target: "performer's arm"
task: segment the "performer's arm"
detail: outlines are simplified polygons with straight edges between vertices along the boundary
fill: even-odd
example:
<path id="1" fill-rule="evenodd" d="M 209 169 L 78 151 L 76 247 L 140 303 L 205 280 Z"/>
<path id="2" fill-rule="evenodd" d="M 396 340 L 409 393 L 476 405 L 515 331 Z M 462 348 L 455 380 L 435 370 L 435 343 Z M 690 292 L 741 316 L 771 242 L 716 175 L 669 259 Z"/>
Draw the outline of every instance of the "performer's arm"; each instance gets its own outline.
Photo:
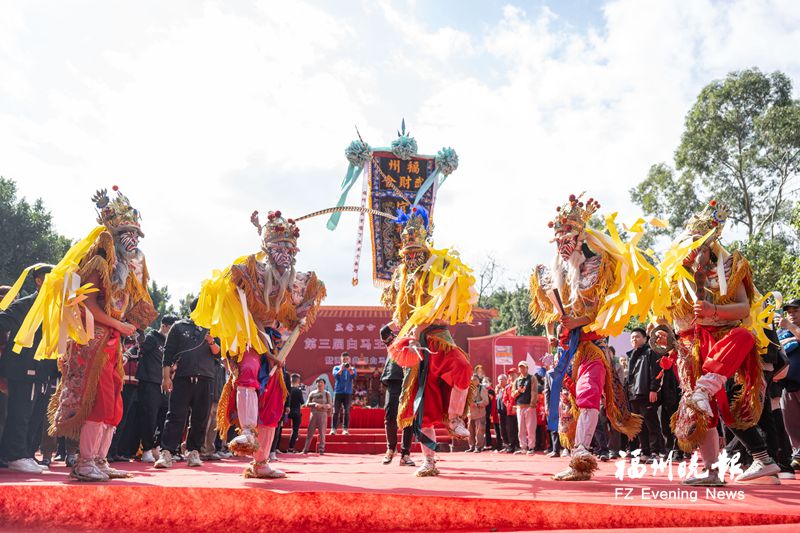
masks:
<path id="1" fill-rule="evenodd" d="M 591 323 L 592 319 L 586 316 L 581 317 L 563 316 L 559 319 L 561 324 L 565 329 L 570 330 L 576 329 L 582 327 Z"/>
<path id="2" fill-rule="evenodd" d="M 722 305 L 713 304 L 704 300 L 697 301 L 694 305 L 694 313 L 697 318 L 712 318 L 716 320 L 729 321 L 743 320 L 749 316 L 750 312 L 750 303 L 744 285 L 741 283 L 737 289 L 736 296 L 734 303 Z"/>
<path id="3" fill-rule="evenodd" d="M 213 355 L 218 355 L 220 352 L 220 348 L 215 339 L 210 334 L 206 334 L 205 339 L 205 340 L 209 345 L 211 351 Z"/>
<path id="4" fill-rule="evenodd" d="M 546 334 L 551 348 L 555 348 L 558 344 L 558 340 L 555 334 L 555 322 L 552 322 L 545 325 Z"/>
<path id="5" fill-rule="evenodd" d="M 136 327 L 126 322 L 122 322 L 109 316 L 100 306 L 97 302 L 97 292 L 87 294 L 87 298 L 85 302 L 87 309 L 92 313 L 95 322 L 112 328 L 118 331 L 124 336 L 128 336 L 133 335 L 136 331 Z"/>

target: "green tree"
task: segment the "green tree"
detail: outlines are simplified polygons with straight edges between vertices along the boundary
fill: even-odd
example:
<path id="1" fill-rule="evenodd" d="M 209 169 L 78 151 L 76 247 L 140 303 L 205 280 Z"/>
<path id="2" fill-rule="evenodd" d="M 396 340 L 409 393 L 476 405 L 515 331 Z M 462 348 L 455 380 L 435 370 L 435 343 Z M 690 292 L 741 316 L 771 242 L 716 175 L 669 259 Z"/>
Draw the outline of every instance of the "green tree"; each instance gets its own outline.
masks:
<path id="1" fill-rule="evenodd" d="M 697 197 L 695 176 L 691 173 L 687 172 L 676 178 L 674 170 L 664 162 L 651 166 L 645 179 L 630 191 L 631 198 L 634 203 L 640 206 L 645 215 L 651 217 L 657 217 L 664 220 L 669 224 L 667 229 L 652 229 L 649 233 L 653 235 L 668 235 L 673 238 L 680 230 L 693 213 L 701 208 L 704 203 Z"/>
<path id="2" fill-rule="evenodd" d="M 731 209 L 730 220 L 744 226 L 749 240 L 760 234 L 772 235 L 785 220 L 777 215 L 784 213 L 788 203 L 786 184 L 798 171 L 800 148 L 800 104 L 791 98 L 792 84 L 785 74 L 777 72 L 767 75 L 754 68 L 731 73 L 723 80 L 715 81 L 703 88 L 686 118 L 685 129 L 675 156 L 676 169 L 696 175 L 706 192 L 705 196 L 713 196 Z"/>
<path id="3" fill-rule="evenodd" d="M 485 298 L 485 307 L 494 309 L 498 311 L 498 316 L 492 321 L 491 332 L 496 333 L 515 327 L 517 328 L 517 335 L 544 335 L 544 327 L 533 325 L 529 312 L 530 294 L 527 286 L 518 283 L 514 288 L 510 290 L 504 287 L 497 289 Z"/>
<path id="4" fill-rule="evenodd" d="M 12 180 L 0 177 L 0 251 L 0 284 L 12 284 L 17 278 L 23 269 L 32 264 L 43 262 L 54 264 L 61 260 L 71 244 L 70 240 L 55 231 L 50 212 L 45 208 L 41 198 L 31 203 L 24 198 L 17 198 L 17 184 Z M 34 288 L 29 280 L 29 289 Z"/>
<path id="5" fill-rule="evenodd" d="M 681 231 L 686 221 L 713 198 L 730 208 L 729 226 L 741 226 L 745 231 L 745 238 L 731 243 L 731 248 L 741 250 L 751 262 L 756 285 L 763 291 L 790 286 L 791 281 L 784 272 L 798 252 L 798 233 L 790 224 L 792 209 L 797 191 L 792 189 L 793 181 L 800 172 L 800 102 L 791 98 L 792 84 L 787 76 L 779 72 L 767 75 L 755 68 L 731 73 L 723 80 L 714 81 L 703 88 L 686 117 L 685 129 L 675 156 L 675 170 L 666 163 L 652 165 L 645 179 L 630 191 L 631 199 L 649 216 L 656 216 L 668 220 L 669 230 L 653 233 L 674 236 Z"/>
<path id="6" fill-rule="evenodd" d="M 191 313 L 191 302 L 198 296 L 193 293 L 189 293 L 179 301 L 178 315 L 183 318 L 188 318 Z"/>
<path id="7" fill-rule="evenodd" d="M 796 254 L 784 254 L 781 263 L 781 276 L 776 287 L 783 295 L 786 301 L 796 298 L 800 298 L 800 255 Z M 788 236 L 796 242 L 800 239 L 800 206 L 796 206 L 791 217 L 792 232 Z"/>
<path id="8" fill-rule="evenodd" d="M 152 279 L 148 288 L 155 308 L 159 313 L 158 318 L 150 325 L 154 329 L 158 329 L 160 326 L 160 321 L 166 314 L 175 315 L 175 308 L 170 302 L 171 297 L 167 286 L 163 286 L 159 287 L 155 281 Z"/>

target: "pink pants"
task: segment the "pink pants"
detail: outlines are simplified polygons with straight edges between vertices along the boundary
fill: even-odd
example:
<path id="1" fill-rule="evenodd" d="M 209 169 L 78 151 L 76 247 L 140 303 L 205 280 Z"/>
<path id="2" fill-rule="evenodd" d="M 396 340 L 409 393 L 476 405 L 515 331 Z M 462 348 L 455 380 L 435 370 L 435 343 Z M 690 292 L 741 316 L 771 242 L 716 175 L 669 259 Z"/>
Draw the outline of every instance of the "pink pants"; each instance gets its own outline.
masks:
<path id="1" fill-rule="evenodd" d="M 576 403 L 579 409 L 599 409 L 605 380 L 606 369 L 603 360 L 593 360 L 595 361 L 585 362 L 580 365 L 575 389 Z"/>
<path id="2" fill-rule="evenodd" d="M 244 353 L 242 359 L 239 363 L 239 372 L 236 384 L 239 387 L 260 389 L 260 383 L 258 379 L 258 375 L 260 367 L 260 356 L 253 350 L 251 349 Z"/>

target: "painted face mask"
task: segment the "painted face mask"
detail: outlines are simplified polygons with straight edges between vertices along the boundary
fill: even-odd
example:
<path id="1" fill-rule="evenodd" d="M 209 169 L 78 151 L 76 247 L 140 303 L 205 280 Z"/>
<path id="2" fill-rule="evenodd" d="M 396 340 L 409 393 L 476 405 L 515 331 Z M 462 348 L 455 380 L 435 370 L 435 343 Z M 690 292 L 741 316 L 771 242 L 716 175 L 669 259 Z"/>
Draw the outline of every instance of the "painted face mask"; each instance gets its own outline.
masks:
<path id="1" fill-rule="evenodd" d="M 295 258 L 297 251 L 296 249 L 288 244 L 277 244 L 269 247 L 269 251 L 268 251 L 271 262 L 277 267 L 283 269 L 289 269 L 295 262 Z"/>
<path id="2" fill-rule="evenodd" d="M 407 269 L 413 271 L 425 264 L 428 258 L 428 253 L 422 250 L 415 251 L 406 251 L 403 257 L 403 261 Z"/>
<path id="3" fill-rule="evenodd" d="M 564 261 L 568 261 L 577 247 L 577 235 L 571 231 L 569 232 L 561 232 L 557 233 L 556 240 L 558 251 L 561 257 Z"/>
<path id="4" fill-rule="evenodd" d="M 138 248 L 139 238 L 140 240 L 139 234 L 135 231 L 125 231 L 119 233 L 117 237 L 118 243 L 122 249 L 127 254 L 133 254 Z"/>

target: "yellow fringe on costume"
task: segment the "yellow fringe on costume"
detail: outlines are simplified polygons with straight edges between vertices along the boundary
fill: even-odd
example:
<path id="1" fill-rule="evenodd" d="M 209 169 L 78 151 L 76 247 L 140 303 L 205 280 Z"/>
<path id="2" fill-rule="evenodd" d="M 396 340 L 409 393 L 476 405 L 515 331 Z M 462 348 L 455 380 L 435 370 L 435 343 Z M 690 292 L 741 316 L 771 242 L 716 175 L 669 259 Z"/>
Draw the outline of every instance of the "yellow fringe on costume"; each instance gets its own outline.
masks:
<path id="1" fill-rule="evenodd" d="M 14 340 L 14 353 L 20 353 L 22 349 L 32 347 L 35 335 L 40 326 L 42 327 L 42 339 L 36 350 L 36 359 L 53 358 L 65 353 L 67 337 L 80 344 L 86 344 L 93 336 L 92 328 L 82 320 L 82 312 L 85 308 L 84 302 L 88 294 L 99 290 L 90 283 L 81 285 L 81 279 L 87 277 L 79 265 L 102 236 L 107 234 L 104 226 L 98 226 L 86 237 L 71 247 L 65 256 L 46 277 L 34 303 L 24 320 Z M 14 286 L 18 290 L 24 280 L 23 276 Z"/>
<path id="2" fill-rule="evenodd" d="M 401 280 L 395 310 L 395 317 L 400 317 L 399 323 L 405 323 L 398 334 L 401 338 L 414 327 L 439 321 L 454 325 L 458 323 L 469 323 L 472 319 L 472 307 L 477 301 L 477 294 L 474 289 L 475 279 L 470 268 L 462 262 L 457 254 L 449 250 L 440 250 L 430 249 L 431 256 L 426 267 L 426 274 L 415 281 L 413 300 L 409 303 L 409 297 L 406 293 L 406 275 L 405 265 L 401 265 Z M 402 316 L 410 311 L 407 320 L 403 321 Z"/>

